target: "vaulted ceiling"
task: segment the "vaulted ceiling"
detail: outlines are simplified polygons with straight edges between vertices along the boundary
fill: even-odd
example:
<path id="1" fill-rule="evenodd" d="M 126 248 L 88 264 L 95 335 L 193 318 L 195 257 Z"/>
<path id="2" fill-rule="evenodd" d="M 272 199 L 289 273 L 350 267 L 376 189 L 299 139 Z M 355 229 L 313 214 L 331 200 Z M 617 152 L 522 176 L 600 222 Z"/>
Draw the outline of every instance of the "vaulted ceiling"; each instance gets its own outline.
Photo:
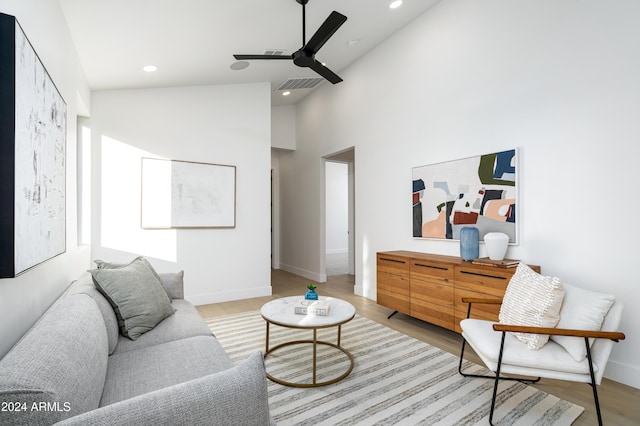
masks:
<path id="1" fill-rule="evenodd" d="M 97 90 L 262 82 L 271 82 L 273 105 L 296 103 L 313 89 L 293 89 L 288 97 L 277 88 L 289 78 L 318 77 L 311 69 L 297 67 L 289 60 L 249 61 L 249 67 L 235 71 L 233 53 L 261 54 L 268 50 L 278 50 L 290 55 L 302 46 L 302 6 L 294 0 L 59 0 L 91 89 Z M 339 75 L 341 71 L 441 0 L 406 0 L 396 10 L 389 7 L 391 0 L 310 0 L 306 6 L 306 37 L 307 41 L 333 10 L 338 11 L 349 18 L 317 53 L 316 58 Z M 155 65 L 158 69 L 154 72 L 142 71 L 145 65 Z"/>

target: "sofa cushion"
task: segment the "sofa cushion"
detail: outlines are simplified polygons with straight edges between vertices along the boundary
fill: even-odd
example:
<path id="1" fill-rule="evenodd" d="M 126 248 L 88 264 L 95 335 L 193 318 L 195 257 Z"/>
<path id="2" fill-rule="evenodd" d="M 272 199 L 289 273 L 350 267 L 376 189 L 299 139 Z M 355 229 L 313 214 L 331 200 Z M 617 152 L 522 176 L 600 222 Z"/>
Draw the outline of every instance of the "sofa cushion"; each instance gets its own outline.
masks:
<path id="1" fill-rule="evenodd" d="M 115 311 L 121 334 L 133 340 L 150 330 L 165 318 L 173 314 L 174 310 L 157 274 L 143 258 L 139 257 L 133 260 L 129 265 L 119 268 L 110 269 L 102 268 L 89 271 L 97 288 L 109 301 Z"/>
<path id="2" fill-rule="evenodd" d="M 234 366 L 217 340 L 212 336 L 197 336 L 121 353 L 117 353 L 109 357 L 107 376 L 100 405 L 104 406 L 133 397 L 228 369 Z"/>
<path id="3" fill-rule="evenodd" d="M 530 350 L 513 336 L 510 332 L 505 335 L 505 343 L 502 361 L 502 365 L 519 366 L 536 366 L 536 368 L 573 374 L 589 374 L 589 366 L 586 360 L 579 362 L 575 361 L 562 347 L 552 341 L 549 342 L 537 351 Z M 494 371 L 498 361 L 502 333 L 493 330 L 493 322 L 475 319 L 465 319 L 460 322 L 463 336 L 470 345 L 484 355 L 487 366 Z M 594 363 L 594 369 L 598 371 L 598 366 Z M 541 356 L 542 352 L 546 355 Z"/>
<path id="4" fill-rule="evenodd" d="M 555 327 L 559 319 L 559 313 L 564 294 L 563 286 L 559 278 L 543 276 L 534 271 L 524 263 L 520 263 L 517 268 L 506 289 L 499 315 L 499 319 L 501 324 L 543 327 Z M 549 335 L 515 333 L 516 338 L 527 345 L 529 349 L 540 349 L 549 339 Z"/>
<path id="5" fill-rule="evenodd" d="M 105 426 L 122 425 L 151 426 L 161 425 L 220 426 L 275 425 L 275 421 L 269 416 L 269 404 L 263 358 L 261 352 L 255 352 L 237 366 L 224 371 L 158 390 L 102 407 L 96 410 L 62 422 L 59 426 Z"/>
<path id="6" fill-rule="evenodd" d="M 23 424 L 27 425 L 48 424 L 98 408 L 107 371 L 108 349 L 107 335 L 102 315 L 94 300 L 87 295 L 77 294 L 58 300 L 12 349 L 0 362 L 0 402 L 25 403 L 29 409 L 21 412 L 1 413 L 0 424 L 5 424 L 5 415 L 12 415 L 9 424 Z M 37 410 L 32 409 L 35 403 L 37 408 L 44 404 L 48 404 L 49 409 Z"/>
<path id="7" fill-rule="evenodd" d="M 615 296 L 591 291 L 569 285 L 565 285 L 565 295 L 560 314 L 560 319 L 557 325 L 558 328 L 596 331 L 601 329 L 605 317 L 615 301 Z M 586 346 L 583 338 L 566 336 L 552 336 L 551 339 L 560 345 L 577 361 L 583 361 L 586 357 Z M 595 339 L 590 339 L 590 345 L 593 345 Z"/>
<path id="8" fill-rule="evenodd" d="M 196 309 L 188 302 L 182 299 L 174 299 L 171 304 L 175 310 L 174 314 L 160 322 L 154 329 L 149 332 L 144 334 L 134 341 L 120 335 L 116 353 L 120 353 L 138 349 L 177 340 L 188 337 L 199 336 L 211 336 L 212 332 L 203 320 Z"/>
<path id="9" fill-rule="evenodd" d="M 71 284 L 68 295 L 81 293 L 86 294 L 93 298 L 101 312 L 106 327 L 109 346 L 109 354 L 111 354 L 115 351 L 119 338 L 119 331 L 118 322 L 114 310 L 109 302 L 95 287 L 91 274 L 85 272 L 75 281 Z"/>

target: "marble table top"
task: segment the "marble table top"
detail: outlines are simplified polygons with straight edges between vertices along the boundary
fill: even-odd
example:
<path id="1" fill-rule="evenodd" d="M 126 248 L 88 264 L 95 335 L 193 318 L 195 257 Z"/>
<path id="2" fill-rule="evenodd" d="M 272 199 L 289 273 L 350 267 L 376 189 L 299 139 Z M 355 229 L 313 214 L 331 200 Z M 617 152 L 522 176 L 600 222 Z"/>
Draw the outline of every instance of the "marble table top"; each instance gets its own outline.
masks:
<path id="1" fill-rule="evenodd" d="M 355 307 L 348 302 L 341 299 L 331 297 L 321 296 L 318 299 L 328 301 L 330 305 L 329 315 L 325 316 L 315 315 L 307 315 L 295 314 L 294 307 L 299 300 L 304 299 L 304 295 L 280 298 L 269 302 L 262 306 L 261 313 L 264 319 L 275 324 L 291 327 L 300 328 L 311 328 L 335 326 L 347 322 L 353 318 L 355 314 Z"/>

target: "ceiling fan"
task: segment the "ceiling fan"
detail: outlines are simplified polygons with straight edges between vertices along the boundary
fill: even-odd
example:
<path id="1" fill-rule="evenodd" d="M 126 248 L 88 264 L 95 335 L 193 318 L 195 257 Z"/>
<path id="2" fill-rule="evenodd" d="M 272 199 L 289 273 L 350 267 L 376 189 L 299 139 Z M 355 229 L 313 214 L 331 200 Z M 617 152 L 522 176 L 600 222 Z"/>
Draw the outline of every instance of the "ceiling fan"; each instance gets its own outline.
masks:
<path id="1" fill-rule="evenodd" d="M 340 77 L 320 62 L 315 59 L 315 55 L 320 49 L 348 18 L 336 11 L 332 12 L 311 38 L 308 42 L 306 42 L 305 13 L 305 6 L 309 0 L 296 0 L 296 2 L 302 5 L 302 35 L 303 47 L 290 55 L 248 54 L 234 54 L 236 60 L 269 60 L 273 59 L 284 60 L 293 60 L 294 64 L 300 67 L 308 67 L 332 83 L 335 84 L 343 81 Z"/>

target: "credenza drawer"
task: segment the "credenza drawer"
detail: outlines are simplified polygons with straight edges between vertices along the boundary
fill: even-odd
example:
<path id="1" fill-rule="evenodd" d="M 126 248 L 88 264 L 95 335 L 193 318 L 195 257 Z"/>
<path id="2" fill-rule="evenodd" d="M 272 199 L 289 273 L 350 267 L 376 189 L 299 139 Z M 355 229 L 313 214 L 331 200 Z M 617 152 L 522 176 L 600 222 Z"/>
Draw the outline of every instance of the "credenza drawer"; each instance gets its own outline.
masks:
<path id="1" fill-rule="evenodd" d="M 454 270 L 453 266 L 437 262 L 422 260 L 411 260 L 410 265 L 410 272 L 411 278 L 426 279 L 433 279 L 435 278 L 440 279 L 446 282 L 451 282 L 454 276 L 453 272 Z"/>

